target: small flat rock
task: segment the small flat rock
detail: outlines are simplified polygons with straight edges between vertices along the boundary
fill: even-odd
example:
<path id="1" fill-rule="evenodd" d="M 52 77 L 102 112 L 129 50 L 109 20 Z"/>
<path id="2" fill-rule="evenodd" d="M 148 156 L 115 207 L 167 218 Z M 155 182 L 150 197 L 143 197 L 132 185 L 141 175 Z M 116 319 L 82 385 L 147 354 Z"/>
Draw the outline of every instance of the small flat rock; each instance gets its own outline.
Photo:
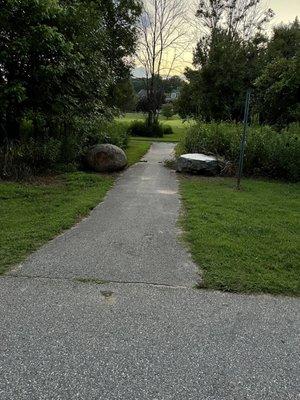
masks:
<path id="1" fill-rule="evenodd" d="M 223 161 L 213 156 L 209 156 L 204 154 L 198 153 L 191 154 L 184 154 L 179 157 L 177 161 L 177 172 L 184 172 L 200 174 L 209 175 L 215 175 L 219 174 L 221 169 L 224 164 Z"/>

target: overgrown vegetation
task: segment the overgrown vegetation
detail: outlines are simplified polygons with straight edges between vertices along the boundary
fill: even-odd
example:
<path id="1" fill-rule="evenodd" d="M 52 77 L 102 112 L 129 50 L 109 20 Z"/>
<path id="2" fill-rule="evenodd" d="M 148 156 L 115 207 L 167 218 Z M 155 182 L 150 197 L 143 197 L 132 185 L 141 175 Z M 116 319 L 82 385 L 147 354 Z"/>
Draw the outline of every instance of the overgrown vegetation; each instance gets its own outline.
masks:
<path id="1" fill-rule="evenodd" d="M 149 125 L 147 121 L 141 121 L 137 120 L 132 122 L 129 126 L 128 130 L 128 134 L 131 136 L 153 137 L 158 137 L 162 138 L 165 135 L 171 135 L 173 132 L 171 126 L 160 123 L 158 120 Z"/>
<path id="2" fill-rule="evenodd" d="M 116 141 L 122 140 L 106 134 L 106 129 L 101 130 L 101 126 L 113 118 L 120 100 L 115 95 L 119 86 L 128 79 L 131 65 L 127 60 L 134 53 L 136 40 L 136 22 L 142 9 L 139 0 L 119 1 L 108 0 L 104 2 L 87 0 L 71 1 L 46 0 L 40 1 L 29 0 L 27 1 L 1 1 L 0 14 L 1 31 L 0 36 L 0 121 L 1 174 L 8 177 L 21 174 L 21 170 L 29 173 L 49 168 L 58 163 L 77 163 L 88 144 L 98 139 Z"/>
<path id="3" fill-rule="evenodd" d="M 171 127 L 173 132 L 172 134 L 170 133 L 162 137 L 154 137 L 136 136 L 133 138 L 137 140 L 148 141 L 179 142 L 185 135 L 188 128 L 189 127 L 194 124 L 194 121 L 184 121 L 177 116 L 175 116 L 170 119 L 166 119 L 164 116 L 160 115 L 158 120 L 160 124 L 166 125 Z M 143 122 L 145 119 L 145 115 L 142 113 L 128 113 L 121 117 L 117 118 L 116 121 L 120 122 L 128 127 L 135 121 L 139 121 Z"/>
<path id="4" fill-rule="evenodd" d="M 19 141 L 8 141 L 0 147 L 0 177 L 7 179 L 27 179 L 31 176 L 52 171 L 75 171 L 78 167 L 83 168 L 85 161 L 85 154 L 89 147 L 97 143 L 112 143 L 126 150 L 128 142 L 128 136 L 127 127 L 120 123 L 114 122 L 112 123 L 100 120 L 88 121 L 82 121 L 78 119 L 76 125 L 72 131 L 68 134 L 49 138 L 28 136 Z M 29 123 L 27 130 L 32 129 Z"/>
<path id="5" fill-rule="evenodd" d="M 256 293 L 263 292 L 292 295 L 300 295 L 299 228 L 299 202 L 300 188 L 298 184 L 291 184 L 244 179 L 243 184 L 243 190 L 238 192 L 235 188 L 235 182 L 229 178 L 194 178 L 181 178 L 180 185 L 185 211 L 182 220 L 186 238 L 189 244 L 193 257 L 200 267 L 203 273 L 202 287 L 237 292 L 251 292 Z"/>
<path id="6" fill-rule="evenodd" d="M 287 129 L 279 133 L 268 126 L 253 126 L 249 128 L 244 163 L 244 171 L 246 175 L 262 176 L 290 181 L 298 181 L 300 178 L 300 127 L 291 127 L 291 131 Z M 227 161 L 232 162 L 226 172 L 234 175 L 239 153 L 240 141 L 243 128 L 242 124 L 224 123 L 198 123 L 190 128 L 184 138 L 179 145 L 176 153 L 199 153 L 212 154 L 223 157 Z"/>
<path id="7" fill-rule="evenodd" d="M 252 100 L 251 113 L 263 124 L 269 124 L 281 129 L 291 123 L 299 121 L 300 117 L 299 88 L 300 36 L 300 26 L 297 18 L 292 24 L 279 26 L 274 28 L 273 36 L 269 39 L 264 33 L 265 25 L 272 16 L 272 10 L 263 10 L 260 6 L 261 1 L 239 1 L 218 0 L 213 2 L 200 1 L 197 14 L 200 24 L 206 31 L 199 41 L 194 52 L 194 69 L 188 68 L 185 73 L 188 82 L 184 85 L 177 103 L 177 111 L 183 119 L 191 116 L 206 122 L 217 121 L 243 121 L 243 106 L 247 89 L 252 88 Z"/>

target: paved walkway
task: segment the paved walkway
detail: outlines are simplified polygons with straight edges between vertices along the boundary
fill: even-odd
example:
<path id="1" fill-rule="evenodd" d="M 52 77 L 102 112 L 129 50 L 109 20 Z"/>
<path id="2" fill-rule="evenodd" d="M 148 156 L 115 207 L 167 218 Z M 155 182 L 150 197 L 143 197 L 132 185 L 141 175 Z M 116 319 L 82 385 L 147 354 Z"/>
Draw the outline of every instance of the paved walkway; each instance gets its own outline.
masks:
<path id="1" fill-rule="evenodd" d="M 154 144 L 146 158 L 147 162 L 139 163 L 123 173 L 104 201 L 79 225 L 52 241 L 30 257 L 23 265 L 0 279 L 0 313 L 1 329 L 0 352 L 0 400 L 59 400 L 80 399 L 84 400 L 197 399 L 210 400 L 273 399 L 299 399 L 299 370 L 298 357 L 299 303 L 298 299 L 267 296 L 248 296 L 192 289 L 198 278 L 195 266 L 178 238 L 180 233 L 177 223 L 180 206 L 176 179 L 173 172 L 164 168 L 161 162 L 172 152 L 172 144 Z M 110 281 L 102 285 L 77 281 L 81 277 Z"/>

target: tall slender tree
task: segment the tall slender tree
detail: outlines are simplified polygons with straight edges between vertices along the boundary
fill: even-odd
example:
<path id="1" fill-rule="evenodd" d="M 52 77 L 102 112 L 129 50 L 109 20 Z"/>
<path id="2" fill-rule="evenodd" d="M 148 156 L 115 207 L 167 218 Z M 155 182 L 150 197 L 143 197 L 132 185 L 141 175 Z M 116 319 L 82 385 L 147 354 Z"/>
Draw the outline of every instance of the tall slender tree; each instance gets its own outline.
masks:
<path id="1" fill-rule="evenodd" d="M 144 67 L 146 75 L 146 87 L 149 107 L 148 122 L 151 125 L 157 121 L 159 104 L 157 93 L 159 89 L 156 84 L 160 81 L 161 76 L 169 76 L 171 72 L 176 70 L 177 64 L 188 45 L 186 38 L 187 29 L 186 12 L 186 3 L 180 0 L 146 0 L 143 5 L 143 10 L 138 28 L 139 32 L 139 45 L 137 57 L 141 65 Z"/>

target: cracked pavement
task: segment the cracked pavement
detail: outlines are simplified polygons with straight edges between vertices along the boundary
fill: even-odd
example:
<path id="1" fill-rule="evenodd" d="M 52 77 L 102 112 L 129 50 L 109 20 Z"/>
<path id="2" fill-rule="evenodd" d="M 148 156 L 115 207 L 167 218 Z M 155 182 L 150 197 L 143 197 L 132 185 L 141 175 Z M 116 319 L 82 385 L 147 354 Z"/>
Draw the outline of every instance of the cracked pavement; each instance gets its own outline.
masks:
<path id="1" fill-rule="evenodd" d="M 147 162 L 139 163 L 122 173 L 115 186 L 85 220 L 50 242 L 32 255 L 22 264 L 0 279 L 0 305 L 1 327 L 0 356 L 0 400 L 83 399 L 87 400 L 194 399 L 216 400 L 267 399 L 299 399 L 299 300 L 295 298 L 233 294 L 193 289 L 199 278 L 197 269 L 179 238 L 180 232 L 177 221 L 180 210 L 178 186 L 174 172 L 163 167 L 161 162 L 172 153 L 173 145 L 161 143 L 153 145 L 145 158 Z"/>

